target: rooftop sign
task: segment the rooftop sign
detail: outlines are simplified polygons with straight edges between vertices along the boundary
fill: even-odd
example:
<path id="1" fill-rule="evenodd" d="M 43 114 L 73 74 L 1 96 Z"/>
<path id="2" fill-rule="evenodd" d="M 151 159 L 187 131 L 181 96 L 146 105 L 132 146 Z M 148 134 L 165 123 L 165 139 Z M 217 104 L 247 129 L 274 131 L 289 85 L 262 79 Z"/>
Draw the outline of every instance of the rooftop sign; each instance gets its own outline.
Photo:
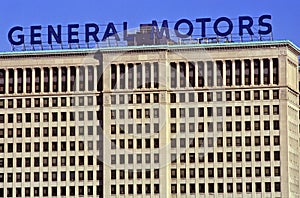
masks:
<path id="1" fill-rule="evenodd" d="M 216 19 L 208 18 L 196 18 L 195 20 L 181 19 L 175 22 L 169 22 L 168 20 L 164 20 L 159 24 L 155 19 L 149 24 L 141 24 L 141 28 L 140 33 L 129 34 L 128 23 L 124 21 L 122 25 L 111 22 L 106 25 L 99 25 L 95 23 L 88 23 L 83 25 L 75 24 L 69 24 L 65 26 L 59 25 L 49 25 L 45 27 L 41 25 L 36 25 L 25 28 L 21 26 L 16 26 L 11 28 L 8 33 L 8 40 L 13 47 L 14 48 L 22 46 L 26 48 L 26 45 L 31 47 L 44 46 L 68 46 L 84 44 L 88 46 L 91 44 L 97 44 L 105 43 L 110 40 L 114 40 L 116 43 L 121 42 L 134 43 L 137 34 L 147 34 L 150 40 L 154 40 L 158 41 L 162 39 L 177 42 L 177 40 L 192 39 L 196 39 L 201 40 L 207 38 L 233 38 L 233 35 L 237 37 L 242 38 L 246 36 L 252 39 L 253 36 L 259 38 L 263 36 L 271 35 L 272 31 L 271 19 L 271 15 L 262 15 L 262 16 L 254 18 L 250 16 L 239 16 L 238 19 L 232 19 L 225 17 L 221 17 Z M 146 26 L 148 27 L 143 31 L 142 28 Z"/>

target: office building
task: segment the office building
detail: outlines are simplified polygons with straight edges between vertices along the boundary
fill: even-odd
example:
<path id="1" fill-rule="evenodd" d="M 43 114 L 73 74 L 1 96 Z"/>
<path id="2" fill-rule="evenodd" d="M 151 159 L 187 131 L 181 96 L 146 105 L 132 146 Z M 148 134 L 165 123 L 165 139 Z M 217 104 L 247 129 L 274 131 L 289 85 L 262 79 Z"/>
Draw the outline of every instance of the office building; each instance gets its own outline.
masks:
<path id="1" fill-rule="evenodd" d="M 299 49 L 288 41 L 267 41 L 261 42 L 173 45 L 158 45 L 105 48 L 96 50 L 88 49 L 1 53 L 0 58 L 0 194 L 3 197 L 62 197 L 179 197 L 298 197 L 300 192 L 299 179 L 299 110 L 298 63 Z"/>

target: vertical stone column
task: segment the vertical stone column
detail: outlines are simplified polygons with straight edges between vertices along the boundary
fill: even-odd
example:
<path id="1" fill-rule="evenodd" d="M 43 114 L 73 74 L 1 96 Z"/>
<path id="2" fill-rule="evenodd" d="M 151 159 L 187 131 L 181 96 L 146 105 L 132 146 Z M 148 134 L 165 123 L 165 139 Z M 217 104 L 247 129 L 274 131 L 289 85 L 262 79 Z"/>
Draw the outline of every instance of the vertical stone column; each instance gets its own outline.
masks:
<path id="1" fill-rule="evenodd" d="M 217 65 L 216 61 L 213 61 L 213 86 L 217 86 L 218 71 Z"/>
<path id="2" fill-rule="evenodd" d="M 241 60 L 241 85 L 244 86 L 245 84 L 245 61 L 243 60 Z"/>
<path id="3" fill-rule="evenodd" d="M 44 91 L 44 69 L 42 66 L 40 69 L 40 92 L 43 93 Z"/>
<path id="4" fill-rule="evenodd" d="M 71 71 L 70 67 L 67 67 L 67 82 L 66 80 L 67 86 L 67 92 L 70 92 L 71 88 L 71 84 L 70 86 L 71 80 Z"/>
<path id="5" fill-rule="evenodd" d="M 35 73 L 35 68 L 31 68 L 32 72 L 32 78 L 31 83 L 32 81 L 32 93 L 33 93 L 37 92 L 35 90 L 35 80 L 36 82 Z"/>
<path id="6" fill-rule="evenodd" d="M 226 86 L 226 61 L 223 60 L 222 62 L 223 74 L 223 86 Z"/>
<path id="7" fill-rule="evenodd" d="M 195 65 L 195 87 L 198 87 L 199 86 L 198 82 L 199 68 L 198 62 L 195 62 L 194 67 Z"/>
<path id="8" fill-rule="evenodd" d="M 270 84 L 273 84 L 273 60 L 271 57 L 269 61 L 270 61 L 270 67 L 269 71 L 270 79 Z"/>
<path id="9" fill-rule="evenodd" d="M 92 66 L 93 70 L 93 74 L 94 82 L 93 91 L 97 91 L 97 86 L 99 79 L 97 79 L 97 70 L 98 72 L 97 67 L 100 67 L 98 66 Z M 69 77 L 68 78 L 69 80 Z"/>
<path id="10" fill-rule="evenodd" d="M 83 66 L 84 70 L 84 76 L 85 74 L 84 79 L 84 91 L 88 91 L 88 84 L 89 80 L 88 71 L 88 66 Z"/>
<path id="11" fill-rule="evenodd" d="M 235 78 L 236 72 L 236 65 L 235 60 L 232 60 L 232 85 L 235 86 L 236 84 L 236 76 Z"/>
<path id="12" fill-rule="evenodd" d="M 204 80 L 204 87 L 207 87 L 208 85 L 208 79 L 207 70 L 208 72 L 207 65 L 208 67 L 207 61 L 204 61 L 204 76 L 203 74 Z"/>
<path id="13" fill-rule="evenodd" d="M 5 69 L 5 94 L 8 94 L 9 92 L 9 70 L 7 69 Z"/>
<path id="14" fill-rule="evenodd" d="M 260 59 L 260 83 L 261 85 L 264 84 L 264 63 L 263 59 Z"/>
<path id="15" fill-rule="evenodd" d="M 251 59 L 250 62 L 251 66 L 250 64 L 251 79 L 251 85 L 254 85 L 254 59 Z"/>
<path id="16" fill-rule="evenodd" d="M 142 88 L 145 88 L 145 75 L 146 77 L 145 73 L 146 75 L 145 68 L 145 64 L 142 64 L 141 62 L 142 72 Z"/>
<path id="17" fill-rule="evenodd" d="M 23 93 L 26 93 L 26 82 L 27 84 L 26 80 L 27 82 L 26 76 L 27 72 L 25 67 L 23 70 Z M 15 92 L 14 90 L 15 94 L 17 91 L 17 84 L 16 81 L 17 83 L 17 79 L 16 76 L 17 78 L 16 71 L 17 70 L 14 70 L 14 88 Z"/>
<path id="18" fill-rule="evenodd" d="M 76 66 L 75 68 L 76 72 L 75 83 L 75 91 L 79 91 L 79 85 L 80 77 L 79 66 Z"/>
<path id="19" fill-rule="evenodd" d="M 62 69 L 59 65 L 58 70 L 58 79 L 57 77 L 58 81 L 57 85 L 58 83 L 58 92 L 61 92 L 62 91 L 61 86 L 62 88 Z"/>
<path id="20" fill-rule="evenodd" d="M 129 81 L 128 72 L 128 64 L 125 64 L 125 89 L 128 89 L 128 79 Z M 151 77 L 151 88 L 153 84 L 152 76 Z M 152 73 L 152 70 L 151 71 Z"/>
<path id="21" fill-rule="evenodd" d="M 14 93 L 18 93 L 18 76 L 17 69 L 15 68 L 13 69 L 14 73 L 13 80 L 14 84 L 13 91 L 14 89 Z M 26 90 L 24 88 L 24 75 L 23 77 L 23 91 L 24 93 L 24 89 L 26 93 Z M 8 83 L 9 81 L 9 74 L 8 76 Z"/>
<path id="22" fill-rule="evenodd" d="M 186 78 L 185 77 L 186 83 L 185 84 L 186 86 L 184 87 L 190 87 L 189 76 L 189 63 L 187 62 L 185 62 L 186 72 L 185 74 Z"/>
<path id="23" fill-rule="evenodd" d="M 120 75 L 121 77 L 120 72 L 120 65 L 118 64 L 116 64 L 116 80 L 115 89 L 120 89 Z"/>
<path id="24" fill-rule="evenodd" d="M 180 86 L 180 64 L 178 63 L 176 63 L 176 74 L 177 78 L 176 82 L 177 80 L 176 84 L 176 88 L 179 88 Z"/>
<path id="25" fill-rule="evenodd" d="M 137 87 L 137 67 L 134 63 L 133 68 L 133 78 L 134 80 L 133 89 L 137 89 L 138 85 Z M 118 75 L 117 76 L 118 78 Z"/>
<path id="26" fill-rule="evenodd" d="M 49 67 L 49 91 L 50 93 L 53 92 L 53 68 L 51 67 Z"/>

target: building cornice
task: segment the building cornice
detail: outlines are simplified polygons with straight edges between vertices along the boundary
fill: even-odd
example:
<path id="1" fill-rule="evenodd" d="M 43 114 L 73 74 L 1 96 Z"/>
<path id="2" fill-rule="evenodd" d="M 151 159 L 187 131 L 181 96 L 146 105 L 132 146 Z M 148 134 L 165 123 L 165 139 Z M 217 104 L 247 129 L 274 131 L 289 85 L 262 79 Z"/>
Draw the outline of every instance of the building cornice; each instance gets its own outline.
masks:
<path id="1" fill-rule="evenodd" d="M 252 49 L 275 48 L 286 47 L 298 56 L 300 55 L 300 49 L 294 44 L 290 41 L 286 40 L 282 40 L 280 41 L 270 41 L 248 42 L 226 43 L 197 44 L 187 44 L 177 45 L 179 44 L 171 45 L 160 45 L 138 46 L 116 47 L 112 47 L 93 49 L 69 49 L 55 50 L 33 51 L 5 52 L 0 52 L 0 59 L 13 58 L 39 57 L 68 56 L 83 56 L 94 53 L 99 52 L 106 54 L 107 53 L 122 53 L 130 51 L 131 53 L 136 52 L 145 52 L 170 51 L 183 51 L 206 50 L 210 51 L 217 50 L 222 50 L 245 49 Z"/>

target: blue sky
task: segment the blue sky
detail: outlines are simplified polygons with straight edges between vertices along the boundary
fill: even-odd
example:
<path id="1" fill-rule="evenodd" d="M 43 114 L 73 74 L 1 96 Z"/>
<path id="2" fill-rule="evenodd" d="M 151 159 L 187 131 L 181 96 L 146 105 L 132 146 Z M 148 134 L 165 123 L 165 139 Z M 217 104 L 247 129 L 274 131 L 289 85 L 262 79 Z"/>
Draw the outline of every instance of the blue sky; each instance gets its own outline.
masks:
<path id="1" fill-rule="evenodd" d="M 92 0 L 85 1 L 81 0 L 53 0 L 49 1 L 33 0 L 4 0 L 1 2 L 0 23 L 0 51 L 10 51 L 10 45 L 7 38 L 7 34 L 10 28 L 17 25 L 28 27 L 32 25 L 65 25 L 73 23 L 84 24 L 90 22 L 94 22 L 100 24 L 106 24 L 109 22 L 121 23 L 128 20 L 129 28 L 137 27 L 140 23 L 148 23 L 154 20 L 160 21 L 167 19 L 170 21 L 176 21 L 182 18 L 193 19 L 205 17 L 216 18 L 223 16 L 231 18 L 236 18 L 243 15 L 255 16 L 259 16 L 263 14 L 268 14 L 272 15 L 272 22 L 274 39 L 286 39 L 290 40 L 298 46 L 300 46 L 300 11 L 299 7 L 300 3 L 298 0 L 273 1 L 267 0 L 253 0 L 249 1 L 233 0 L 187 0 L 183 1 L 159 0 L 146 1 L 140 0 L 114 0 L 110 1 Z"/>

